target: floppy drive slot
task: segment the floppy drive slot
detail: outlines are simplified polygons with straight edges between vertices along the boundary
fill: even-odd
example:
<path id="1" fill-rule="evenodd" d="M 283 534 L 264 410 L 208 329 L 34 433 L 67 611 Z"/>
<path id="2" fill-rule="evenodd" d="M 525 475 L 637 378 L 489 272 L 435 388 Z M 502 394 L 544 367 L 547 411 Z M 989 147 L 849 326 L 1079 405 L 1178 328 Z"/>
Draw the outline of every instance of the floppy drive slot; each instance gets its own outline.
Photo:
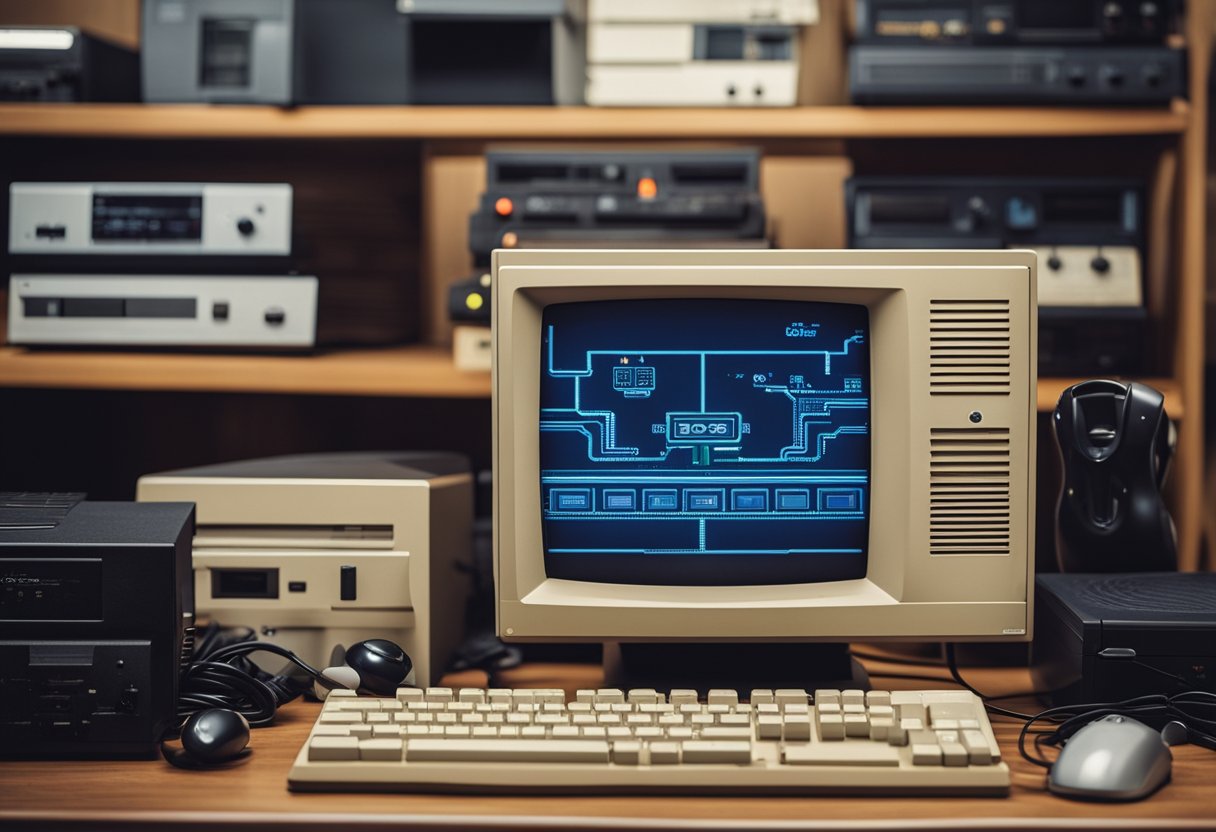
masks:
<path id="1" fill-rule="evenodd" d="M 193 555 L 197 611 L 226 626 L 313 627 L 413 627 L 413 606 L 409 575 L 410 556 L 407 552 L 235 550 L 203 549 L 196 544 Z M 259 577 L 256 587 L 249 576 Z M 232 588 L 246 591 L 228 592 Z"/>
<path id="2" fill-rule="evenodd" d="M 223 548 L 328 549 L 390 549 L 393 543 L 393 528 L 391 524 L 198 524 L 194 541 L 195 548 Z"/>

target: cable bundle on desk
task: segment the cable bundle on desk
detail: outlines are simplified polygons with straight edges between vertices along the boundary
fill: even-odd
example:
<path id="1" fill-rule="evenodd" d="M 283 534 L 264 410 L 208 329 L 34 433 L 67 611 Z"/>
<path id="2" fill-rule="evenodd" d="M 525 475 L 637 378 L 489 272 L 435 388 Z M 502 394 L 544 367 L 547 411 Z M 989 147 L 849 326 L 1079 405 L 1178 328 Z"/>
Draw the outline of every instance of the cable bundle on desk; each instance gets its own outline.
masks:
<path id="1" fill-rule="evenodd" d="M 323 675 L 289 651 L 275 644 L 257 641 L 252 630 L 225 631 L 213 624 L 206 627 L 197 643 L 191 663 L 183 675 L 180 686 L 178 716 L 184 718 L 205 709 L 222 708 L 236 711 L 245 716 L 252 728 L 271 724 L 278 708 L 295 699 L 311 687 L 312 679 Z M 247 657 L 252 652 L 269 652 L 284 657 L 307 673 L 309 678 L 288 673 L 276 675 L 266 672 Z"/>

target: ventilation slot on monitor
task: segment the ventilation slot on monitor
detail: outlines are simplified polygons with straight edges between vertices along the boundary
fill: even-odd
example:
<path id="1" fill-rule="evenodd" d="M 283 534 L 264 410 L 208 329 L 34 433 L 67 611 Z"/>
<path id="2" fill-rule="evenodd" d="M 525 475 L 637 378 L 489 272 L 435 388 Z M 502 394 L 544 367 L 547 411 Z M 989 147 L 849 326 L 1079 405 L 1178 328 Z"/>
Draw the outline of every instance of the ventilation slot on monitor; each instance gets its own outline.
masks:
<path id="1" fill-rule="evenodd" d="M 1006 555 L 1010 553 L 1010 440 L 1008 428 L 941 428 L 931 430 L 930 456 L 930 555 Z"/>
<path id="2" fill-rule="evenodd" d="M 930 395 L 1009 394 L 1011 383 L 1010 309 L 1008 300 L 930 300 Z"/>

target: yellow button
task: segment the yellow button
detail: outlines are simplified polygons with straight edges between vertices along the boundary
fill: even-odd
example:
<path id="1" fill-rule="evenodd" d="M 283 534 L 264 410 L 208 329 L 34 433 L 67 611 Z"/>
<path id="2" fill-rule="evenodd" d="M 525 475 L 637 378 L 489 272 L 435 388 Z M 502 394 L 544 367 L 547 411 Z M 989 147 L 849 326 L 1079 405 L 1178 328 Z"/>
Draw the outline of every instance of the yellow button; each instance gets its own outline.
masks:
<path id="1" fill-rule="evenodd" d="M 482 295 L 478 293 L 470 293 L 466 298 L 465 302 L 468 309 L 474 311 L 481 309 L 484 304 L 484 299 Z"/>

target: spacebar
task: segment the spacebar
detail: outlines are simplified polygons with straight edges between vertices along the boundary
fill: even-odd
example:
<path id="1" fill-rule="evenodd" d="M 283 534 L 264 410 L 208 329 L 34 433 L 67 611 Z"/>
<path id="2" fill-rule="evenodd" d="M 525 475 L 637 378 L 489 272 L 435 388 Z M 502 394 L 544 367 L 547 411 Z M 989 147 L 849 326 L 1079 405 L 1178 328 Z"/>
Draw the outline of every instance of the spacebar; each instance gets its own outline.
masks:
<path id="1" fill-rule="evenodd" d="M 609 744 L 604 741 L 591 741 L 571 740 L 567 741 L 495 739 L 483 740 L 467 739 L 411 739 L 406 742 L 405 761 L 518 762 L 603 763 L 609 763 Z"/>

